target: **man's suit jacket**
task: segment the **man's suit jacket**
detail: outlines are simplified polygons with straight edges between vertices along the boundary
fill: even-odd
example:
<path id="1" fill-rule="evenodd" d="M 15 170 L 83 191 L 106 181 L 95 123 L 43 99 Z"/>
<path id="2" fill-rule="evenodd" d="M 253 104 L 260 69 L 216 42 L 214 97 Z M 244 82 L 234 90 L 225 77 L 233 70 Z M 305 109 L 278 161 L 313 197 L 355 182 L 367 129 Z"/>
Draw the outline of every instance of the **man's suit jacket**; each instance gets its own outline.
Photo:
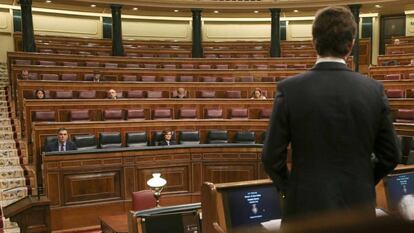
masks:
<path id="1" fill-rule="evenodd" d="M 160 141 L 158 145 L 161 146 L 167 146 L 168 144 L 166 140 L 161 140 L 163 141 Z M 177 145 L 177 144 L 174 140 L 170 140 L 170 144 L 168 145 Z"/>
<path id="2" fill-rule="evenodd" d="M 288 79 L 278 84 L 278 88 L 263 150 L 262 159 L 266 171 L 280 192 L 285 195 L 283 215 L 284 221 L 291 218 L 320 212 L 365 206 L 370 214 L 374 214 L 375 200 L 375 185 L 398 164 L 399 152 L 390 114 L 387 99 L 384 95 L 383 86 L 378 82 L 348 69 L 345 64 L 334 62 L 323 62 L 316 65 L 312 70 Z M 287 165 L 287 147 L 290 142 L 292 153 L 292 166 L 289 173 Z M 377 158 L 375 165 L 371 160 L 372 152 Z"/>
<path id="3" fill-rule="evenodd" d="M 52 142 L 47 144 L 45 148 L 45 152 L 59 151 L 59 146 L 60 146 L 57 140 L 56 141 L 52 141 Z M 66 151 L 75 150 L 77 150 L 77 148 L 76 144 L 71 141 L 67 140 L 69 141 L 66 141 Z"/>

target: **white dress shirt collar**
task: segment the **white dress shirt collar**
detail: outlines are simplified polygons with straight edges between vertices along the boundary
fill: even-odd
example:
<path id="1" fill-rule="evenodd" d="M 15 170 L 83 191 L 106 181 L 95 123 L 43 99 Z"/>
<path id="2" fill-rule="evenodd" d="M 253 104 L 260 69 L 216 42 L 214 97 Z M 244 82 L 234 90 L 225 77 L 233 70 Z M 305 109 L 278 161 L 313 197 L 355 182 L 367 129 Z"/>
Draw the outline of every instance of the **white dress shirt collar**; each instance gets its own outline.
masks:
<path id="1" fill-rule="evenodd" d="M 318 55 L 317 59 L 316 64 L 323 62 L 334 62 L 346 64 L 345 60 L 343 58 L 333 57 L 319 57 Z"/>

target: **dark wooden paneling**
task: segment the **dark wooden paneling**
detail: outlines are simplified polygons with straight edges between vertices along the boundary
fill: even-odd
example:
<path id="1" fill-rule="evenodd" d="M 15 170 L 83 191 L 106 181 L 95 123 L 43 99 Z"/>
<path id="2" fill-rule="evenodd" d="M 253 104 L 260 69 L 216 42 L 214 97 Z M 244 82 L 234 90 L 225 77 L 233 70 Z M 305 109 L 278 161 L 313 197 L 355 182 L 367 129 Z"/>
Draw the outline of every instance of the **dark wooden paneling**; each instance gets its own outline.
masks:
<path id="1" fill-rule="evenodd" d="M 202 170 L 203 168 L 203 182 L 222 183 L 228 182 L 243 181 L 257 179 L 257 168 L 254 163 L 246 164 L 222 164 L 218 163 L 216 164 L 204 164 Z"/>

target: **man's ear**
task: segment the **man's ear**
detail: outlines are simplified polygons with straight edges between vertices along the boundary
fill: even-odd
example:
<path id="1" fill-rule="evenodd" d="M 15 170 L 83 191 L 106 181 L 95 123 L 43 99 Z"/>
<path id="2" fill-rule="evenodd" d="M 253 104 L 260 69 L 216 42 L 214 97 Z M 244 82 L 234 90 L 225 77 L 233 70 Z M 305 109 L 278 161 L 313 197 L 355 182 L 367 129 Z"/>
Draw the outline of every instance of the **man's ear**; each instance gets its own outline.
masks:
<path id="1" fill-rule="evenodd" d="M 355 39 L 353 39 L 351 45 L 348 46 L 348 51 L 349 51 L 347 55 L 346 55 L 344 59 L 347 60 L 347 58 L 351 55 L 352 51 L 353 48 L 355 43 Z"/>

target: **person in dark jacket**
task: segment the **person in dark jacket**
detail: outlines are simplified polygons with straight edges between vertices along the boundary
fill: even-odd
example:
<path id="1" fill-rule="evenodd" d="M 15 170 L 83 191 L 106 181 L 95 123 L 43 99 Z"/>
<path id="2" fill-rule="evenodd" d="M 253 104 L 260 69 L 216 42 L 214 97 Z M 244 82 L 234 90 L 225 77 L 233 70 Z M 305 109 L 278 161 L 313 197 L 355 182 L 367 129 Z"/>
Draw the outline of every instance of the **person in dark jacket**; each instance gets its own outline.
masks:
<path id="1" fill-rule="evenodd" d="M 176 145 L 177 143 L 173 140 L 172 139 L 172 131 L 170 130 L 164 130 L 163 133 L 163 141 L 162 139 L 159 143 L 160 146 L 165 146 Z"/>
<path id="2" fill-rule="evenodd" d="M 265 170 L 283 197 L 282 226 L 289 227 L 289 221 L 312 215 L 352 209 L 364 210 L 367 216 L 375 216 L 375 185 L 397 165 L 400 154 L 387 100 L 381 83 L 351 70 L 346 65 L 346 59 L 351 53 L 357 28 L 353 15 L 347 8 L 333 6 L 318 11 L 312 27 L 313 43 L 318 55 L 316 64 L 311 70 L 280 82 L 277 86 L 277 91 L 262 153 L 262 160 Z M 291 168 L 288 170 L 287 159 L 289 143 L 291 150 Z M 375 155 L 375 163 L 371 159 L 371 153 Z"/>
<path id="3" fill-rule="evenodd" d="M 56 151 L 60 152 L 73 150 L 77 150 L 77 148 L 76 144 L 69 140 L 68 139 L 68 133 L 66 129 L 64 128 L 60 128 L 57 133 L 57 140 L 55 140 L 49 143 L 45 146 L 45 152 L 49 152 Z"/>

